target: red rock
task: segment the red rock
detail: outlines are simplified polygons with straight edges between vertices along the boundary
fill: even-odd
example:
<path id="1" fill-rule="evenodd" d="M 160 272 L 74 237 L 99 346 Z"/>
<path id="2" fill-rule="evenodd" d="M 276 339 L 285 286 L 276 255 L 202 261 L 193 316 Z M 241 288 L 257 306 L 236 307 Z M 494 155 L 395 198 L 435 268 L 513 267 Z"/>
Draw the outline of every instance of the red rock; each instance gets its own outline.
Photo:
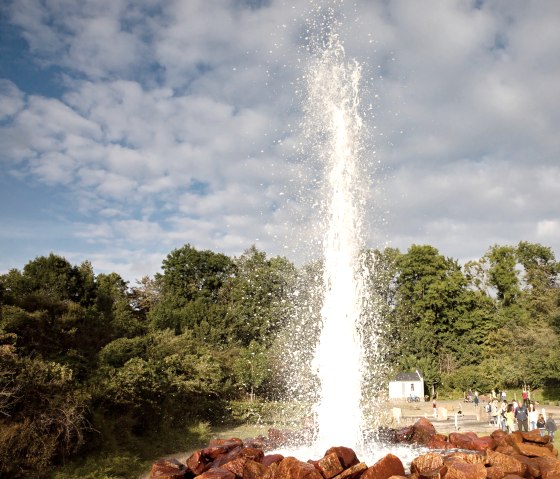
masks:
<path id="1" fill-rule="evenodd" d="M 516 450 L 512 447 L 514 446 L 507 445 L 509 446 L 501 446 L 496 448 L 495 451 L 506 455 L 512 455 L 516 453 Z"/>
<path id="2" fill-rule="evenodd" d="M 518 431 L 514 431 L 506 436 L 506 442 L 509 444 L 513 446 L 514 443 L 519 443 L 523 442 L 523 433 Z"/>
<path id="3" fill-rule="evenodd" d="M 220 466 L 222 468 L 230 471 L 240 478 L 243 477 L 243 474 L 245 463 L 250 460 L 246 457 L 239 455 L 236 458 Z"/>
<path id="4" fill-rule="evenodd" d="M 388 454 L 366 470 L 361 479 L 388 479 L 393 476 L 405 476 L 405 471 L 402 462 L 398 457 L 392 454 Z"/>
<path id="5" fill-rule="evenodd" d="M 487 479 L 503 479 L 506 475 L 503 469 L 499 466 L 491 466 L 486 468 Z"/>
<path id="6" fill-rule="evenodd" d="M 462 462 L 473 464 L 485 464 L 486 460 L 485 456 L 479 453 L 454 452 L 454 453 L 449 454 L 444 457 L 444 462 L 450 459 L 458 459 Z"/>
<path id="7" fill-rule="evenodd" d="M 505 474 L 516 474 L 522 476 L 524 475 L 527 468 L 527 466 L 512 456 L 500 453 L 500 452 L 488 450 L 487 455 L 488 461 L 491 466 L 499 466 L 503 469 Z"/>
<path id="8" fill-rule="evenodd" d="M 357 457 L 354 451 L 350 448 L 342 446 L 332 447 L 325 452 L 325 456 L 332 453 L 335 453 L 339 459 L 344 469 L 354 466 L 360 462 Z"/>
<path id="9" fill-rule="evenodd" d="M 458 461 L 447 465 L 447 471 L 445 475 L 445 479 L 486 479 L 486 467 L 482 464 L 471 464 Z"/>
<path id="10" fill-rule="evenodd" d="M 213 468 L 197 476 L 197 479 L 235 479 L 235 474 L 232 472 L 225 469 L 219 468 Z"/>
<path id="11" fill-rule="evenodd" d="M 253 460 L 257 462 L 261 462 L 264 456 L 264 452 L 261 450 L 262 449 L 245 447 L 239 451 L 239 455 Z"/>
<path id="12" fill-rule="evenodd" d="M 175 459 L 160 459 L 153 464 L 151 470 L 150 479 L 180 479 L 184 478 L 187 471 L 186 466 Z"/>
<path id="13" fill-rule="evenodd" d="M 395 433 L 395 441 L 398 443 L 407 443 L 411 442 L 414 434 L 414 427 L 412 426 L 408 426 L 400 429 Z"/>
<path id="14" fill-rule="evenodd" d="M 340 474 L 336 476 L 332 479 L 356 479 L 360 478 L 367 469 L 367 465 L 363 462 L 354 465 L 346 469 Z"/>
<path id="15" fill-rule="evenodd" d="M 270 465 L 266 470 L 263 476 L 262 475 L 262 479 L 274 479 L 275 477 L 276 472 L 281 461 L 279 462 L 275 462 Z"/>
<path id="16" fill-rule="evenodd" d="M 268 467 L 272 464 L 277 463 L 284 459 L 284 456 L 280 454 L 271 454 L 269 455 L 265 455 L 262 460 L 261 462 L 264 466 Z"/>
<path id="17" fill-rule="evenodd" d="M 527 466 L 527 471 L 531 477 L 535 478 L 541 476 L 540 468 L 537 460 L 525 456 L 520 454 L 514 454 L 511 456 L 523 463 Z"/>
<path id="18" fill-rule="evenodd" d="M 239 446 L 235 446 L 224 454 L 217 457 L 211 464 L 210 468 L 215 468 L 220 467 L 229 462 L 235 459 L 242 452 L 243 448 Z"/>
<path id="19" fill-rule="evenodd" d="M 326 455 L 322 458 L 317 461 L 314 461 L 314 465 L 319 471 L 325 479 L 330 479 L 337 475 L 341 473 L 344 469 L 336 453 L 332 451 L 332 453 Z"/>
<path id="20" fill-rule="evenodd" d="M 287 457 L 277 464 L 271 479 L 323 479 L 320 473 L 313 465 L 300 461 L 293 457 Z"/>
<path id="21" fill-rule="evenodd" d="M 242 477 L 244 479 L 259 479 L 266 473 L 267 467 L 260 463 L 248 458 L 244 465 Z"/>
<path id="22" fill-rule="evenodd" d="M 555 457 L 554 453 L 546 447 L 539 445 L 528 443 L 515 443 L 513 447 L 516 451 L 518 453 L 524 456 L 531 457 Z"/>
<path id="23" fill-rule="evenodd" d="M 412 441 L 417 444 L 422 445 L 427 445 L 430 441 L 433 436 L 435 436 L 436 432 L 435 428 L 431 422 L 425 418 L 420 418 L 413 426 L 414 431 L 412 437 Z"/>
<path id="24" fill-rule="evenodd" d="M 532 431 L 526 432 L 522 432 L 522 437 L 524 442 L 530 442 L 540 444 L 545 444 L 549 443 L 550 439 L 549 435 L 541 436 L 540 432 L 541 431 L 537 429 Z"/>
<path id="25" fill-rule="evenodd" d="M 211 464 L 211 459 L 203 455 L 202 450 L 197 450 L 187 459 L 186 464 L 189 469 L 197 476 L 201 474 L 210 468 Z"/>
<path id="26" fill-rule="evenodd" d="M 492 451 L 495 447 L 495 442 L 493 438 L 489 436 L 484 436 L 486 437 L 478 437 L 474 439 L 473 438 L 472 446 L 472 450 L 479 451 L 484 451 L 487 449 L 492 449 Z"/>
<path id="27" fill-rule="evenodd" d="M 522 476 L 521 476 L 514 474 L 508 474 L 504 476 L 504 479 L 523 479 Z"/>
<path id="28" fill-rule="evenodd" d="M 434 475 L 434 471 L 437 471 L 438 474 L 444 466 L 444 462 L 442 456 L 436 453 L 428 453 L 417 457 L 412 460 L 410 467 L 411 473 L 415 474 L 415 473 L 421 476 L 430 476 Z"/>
<path id="29" fill-rule="evenodd" d="M 464 449 L 471 450 L 473 449 L 473 439 L 471 436 L 461 433 L 454 432 L 449 434 L 449 442 L 454 446 L 460 449 Z"/>
<path id="30" fill-rule="evenodd" d="M 443 436 L 438 434 L 434 436 L 430 439 L 430 440 L 426 445 L 427 448 L 434 449 L 443 450 L 453 448 L 454 446 L 448 441 L 446 436 L 445 435 L 443 439 L 441 436 Z"/>
<path id="31" fill-rule="evenodd" d="M 540 458 L 535 458 L 534 460 L 538 465 L 540 469 L 542 479 L 560 479 L 560 460 L 555 458 L 547 457 L 542 457 Z"/>

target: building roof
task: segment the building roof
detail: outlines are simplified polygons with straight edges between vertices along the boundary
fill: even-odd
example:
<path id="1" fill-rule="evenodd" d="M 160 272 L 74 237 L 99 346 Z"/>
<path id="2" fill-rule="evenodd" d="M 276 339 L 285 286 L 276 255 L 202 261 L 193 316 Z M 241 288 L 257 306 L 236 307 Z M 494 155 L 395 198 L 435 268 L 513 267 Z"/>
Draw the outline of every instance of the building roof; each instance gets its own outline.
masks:
<path id="1" fill-rule="evenodd" d="M 402 372 L 397 374 L 394 380 L 397 381 L 419 381 L 423 379 L 422 375 L 420 371 L 416 370 L 415 372 Z"/>

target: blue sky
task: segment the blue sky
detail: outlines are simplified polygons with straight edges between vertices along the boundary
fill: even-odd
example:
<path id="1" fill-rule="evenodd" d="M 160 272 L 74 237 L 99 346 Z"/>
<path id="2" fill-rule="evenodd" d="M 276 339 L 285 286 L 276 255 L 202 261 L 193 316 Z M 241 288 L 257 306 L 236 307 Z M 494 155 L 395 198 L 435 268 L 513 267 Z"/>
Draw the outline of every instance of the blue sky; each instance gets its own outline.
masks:
<path id="1" fill-rule="evenodd" d="M 372 146 L 366 167 L 368 190 L 366 243 L 373 247 L 394 246 L 405 250 L 412 244 L 432 244 L 442 253 L 462 261 L 481 257 L 492 244 L 515 244 L 522 240 L 542 243 L 560 254 L 560 89 L 560 2 L 513 0 L 352 1 L 146 0 L 5 0 L 0 12 L 0 272 L 22 267 L 34 257 L 56 252 L 75 264 L 90 259 L 97 273 L 115 271 L 130 281 L 158 272 L 163 258 L 173 249 L 188 244 L 237 256 L 253 244 L 271 255 L 281 254 L 297 262 L 308 260 L 310 248 L 301 247 L 314 220 L 309 201 L 301 196 L 309 182 L 301 133 L 303 88 L 308 58 L 306 35 L 322 17 L 316 13 L 329 6 L 337 19 L 347 58 L 362 64 L 362 104 L 370 106 L 372 114 L 364 118 Z"/>

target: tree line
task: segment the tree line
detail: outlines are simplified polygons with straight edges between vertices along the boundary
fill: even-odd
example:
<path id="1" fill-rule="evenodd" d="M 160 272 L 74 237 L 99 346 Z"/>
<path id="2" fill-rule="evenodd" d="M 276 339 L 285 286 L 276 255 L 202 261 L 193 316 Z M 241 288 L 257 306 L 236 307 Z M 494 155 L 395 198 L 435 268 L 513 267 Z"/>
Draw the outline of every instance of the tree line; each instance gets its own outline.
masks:
<path id="1" fill-rule="evenodd" d="M 291 343 L 285 331 L 304 308 L 310 319 L 316 319 L 321 263 L 298 267 L 283 257 L 269 257 L 252 246 L 238 258 L 186 245 L 169 253 L 162 263 L 162 271 L 131 286 L 117 273 L 95 275 L 90 262 L 74 265 L 56 254 L 39 257 L 0 276 L 0 473 L 13 477 L 45 474 L 53 464 L 119 443 L 136 444 L 152 432 L 175 429 L 203 419 L 215 422 L 229 419 L 232 400 L 280 399 L 290 392 L 288 354 Z M 517 387 L 525 384 L 554 397 L 560 382 L 560 266 L 549 247 L 521 241 L 517 246 L 492 246 L 481 259 L 462 265 L 428 245 L 413 245 L 405 252 L 393 249 L 363 251 L 369 267 L 368 293 L 376 307 L 376 335 L 383 345 L 369 361 L 384 366 L 374 380 L 387 381 L 396 371 L 422 369 L 430 393 Z M 317 322 L 307 321 L 298 338 L 313 344 Z M 374 328 L 364 316 L 364 328 Z"/>

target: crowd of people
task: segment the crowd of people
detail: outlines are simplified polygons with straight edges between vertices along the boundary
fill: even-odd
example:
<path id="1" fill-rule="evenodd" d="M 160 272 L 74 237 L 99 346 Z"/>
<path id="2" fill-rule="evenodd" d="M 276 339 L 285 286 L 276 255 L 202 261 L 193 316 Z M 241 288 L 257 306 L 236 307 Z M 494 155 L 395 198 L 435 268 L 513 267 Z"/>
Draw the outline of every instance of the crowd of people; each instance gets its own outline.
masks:
<path id="1" fill-rule="evenodd" d="M 485 407 L 488 417 L 489 424 L 494 425 L 504 431 L 509 433 L 515 431 L 524 431 L 526 432 L 538 429 L 543 437 L 547 433 L 554 441 L 554 434 L 557 428 L 555 421 L 552 414 L 547 415 L 545 410 L 538 411 L 536 402 L 530 400 L 528 391 L 523 390 L 522 399 L 521 403 L 515 399 L 508 403 L 506 392 L 502 391 L 499 396 L 493 393 L 493 398 L 489 400 Z M 476 406 L 479 401 L 475 401 Z"/>

